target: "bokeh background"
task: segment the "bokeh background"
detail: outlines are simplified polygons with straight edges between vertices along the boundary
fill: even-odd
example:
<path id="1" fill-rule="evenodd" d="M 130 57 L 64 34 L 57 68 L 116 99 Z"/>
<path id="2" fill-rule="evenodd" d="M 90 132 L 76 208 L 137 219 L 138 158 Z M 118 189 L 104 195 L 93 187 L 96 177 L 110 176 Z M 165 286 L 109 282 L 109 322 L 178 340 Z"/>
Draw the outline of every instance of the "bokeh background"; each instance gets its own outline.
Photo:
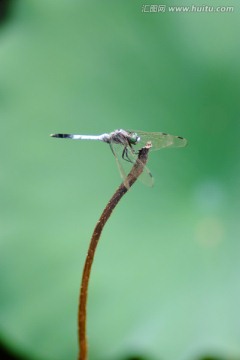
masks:
<path id="1" fill-rule="evenodd" d="M 81 274 L 92 231 L 103 209 L 121 181 L 111 152 L 106 144 L 95 142 L 78 142 L 53 139 L 48 134 L 59 132 L 98 134 L 120 128 L 165 132 L 186 137 L 190 143 L 184 149 L 165 149 L 151 154 L 148 164 L 156 180 L 153 189 L 137 183 L 121 201 L 104 229 L 94 263 L 89 292 L 88 317 L 89 360 L 240 360 L 240 224 L 239 220 L 240 150 L 240 84 L 239 1 L 210 0 L 205 4 L 198 0 L 165 0 L 166 12 L 144 12 L 142 6 L 152 4 L 141 1 L 123 1 L 30 0 L 1 1 L 0 54 L 1 203 L 0 250 L 0 333 L 5 359 L 54 360 L 76 359 L 77 353 L 77 309 Z M 198 6 L 233 5 L 234 12 L 169 12 L 168 5 L 193 5 Z"/>

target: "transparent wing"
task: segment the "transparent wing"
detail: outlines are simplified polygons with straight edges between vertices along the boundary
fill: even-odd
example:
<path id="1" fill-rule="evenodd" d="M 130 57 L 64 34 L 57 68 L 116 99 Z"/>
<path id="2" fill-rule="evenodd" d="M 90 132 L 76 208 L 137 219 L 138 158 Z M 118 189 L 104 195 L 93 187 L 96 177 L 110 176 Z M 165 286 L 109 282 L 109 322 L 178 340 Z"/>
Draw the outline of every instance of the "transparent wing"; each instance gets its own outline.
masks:
<path id="1" fill-rule="evenodd" d="M 129 185 L 126 180 L 127 176 L 127 175 L 131 170 L 135 162 L 138 161 L 138 153 L 133 151 L 135 150 L 128 146 L 127 149 L 127 153 L 125 154 L 125 158 L 123 158 L 123 156 L 124 146 L 113 142 L 110 142 L 110 147 L 115 157 L 120 174 L 123 180 L 126 187 L 129 188 Z M 151 173 L 148 168 L 145 166 L 142 174 L 140 175 L 139 180 L 148 186 L 153 186 L 154 181 Z M 129 161 L 126 160 L 126 156 L 127 157 Z"/>
<path id="2" fill-rule="evenodd" d="M 150 171 L 147 166 L 143 165 L 144 170 L 143 171 L 141 175 L 139 176 L 139 180 L 144 184 L 150 187 L 152 187 L 154 184 L 154 179 L 151 172 Z M 134 164 L 136 160 L 137 161 L 140 162 L 140 160 L 138 158 L 138 153 L 134 151 L 135 149 L 130 148 L 132 147 L 128 147 L 128 157 L 132 160 Z M 146 145 L 146 143 L 141 147 L 141 148 Z"/>
<path id="3" fill-rule="evenodd" d="M 145 146 L 148 141 L 151 141 L 152 145 L 152 149 L 150 150 L 158 150 L 162 148 L 169 147 L 183 147 L 187 145 L 187 141 L 186 139 L 179 136 L 176 136 L 160 132 L 146 132 L 135 130 L 134 131 L 130 130 L 128 131 L 137 133 L 140 138 L 140 141 L 133 147 L 138 149 L 143 147 L 144 146 Z"/>
<path id="4" fill-rule="evenodd" d="M 109 144 L 112 152 L 115 158 L 120 175 L 126 187 L 129 188 L 129 185 L 127 179 L 126 181 L 127 177 L 128 171 L 126 171 L 126 167 L 122 165 L 122 163 L 124 160 L 122 159 L 122 155 L 124 148 L 123 146 L 119 144 L 115 144 L 114 142 L 110 142 Z"/>

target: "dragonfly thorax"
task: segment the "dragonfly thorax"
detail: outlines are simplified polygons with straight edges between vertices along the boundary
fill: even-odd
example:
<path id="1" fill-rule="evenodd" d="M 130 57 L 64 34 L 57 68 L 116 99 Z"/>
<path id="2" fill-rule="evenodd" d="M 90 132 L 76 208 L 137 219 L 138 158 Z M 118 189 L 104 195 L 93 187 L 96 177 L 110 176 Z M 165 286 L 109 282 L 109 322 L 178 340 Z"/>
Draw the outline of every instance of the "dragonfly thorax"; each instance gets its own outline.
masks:
<path id="1" fill-rule="evenodd" d="M 136 134 L 138 133 L 127 131 L 122 129 L 118 129 L 111 133 L 110 134 L 108 140 L 109 144 L 110 143 L 120 144 L 124 146 L 124 147 L 133 145 L 137 144 L 140 140 L 140 137 Z"/>

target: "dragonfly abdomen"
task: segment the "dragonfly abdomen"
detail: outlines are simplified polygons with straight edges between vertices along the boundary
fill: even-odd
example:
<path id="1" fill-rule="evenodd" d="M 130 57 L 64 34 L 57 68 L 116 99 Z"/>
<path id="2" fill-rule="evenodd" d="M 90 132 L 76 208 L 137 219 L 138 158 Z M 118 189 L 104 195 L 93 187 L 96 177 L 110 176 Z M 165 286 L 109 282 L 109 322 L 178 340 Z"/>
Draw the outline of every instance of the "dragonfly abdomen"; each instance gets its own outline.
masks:
<path id="1" fill-rule="evenodd" d="M 95 135 L 88 135 L 70 134 L 63 134 L 59 133 L 57 134 L 51 134 L 51 137 L 59 138 L 63 138 L 77 140 L 96 140 L 106 142 L 108 143 L 109 141 L 109 134 Z"/>

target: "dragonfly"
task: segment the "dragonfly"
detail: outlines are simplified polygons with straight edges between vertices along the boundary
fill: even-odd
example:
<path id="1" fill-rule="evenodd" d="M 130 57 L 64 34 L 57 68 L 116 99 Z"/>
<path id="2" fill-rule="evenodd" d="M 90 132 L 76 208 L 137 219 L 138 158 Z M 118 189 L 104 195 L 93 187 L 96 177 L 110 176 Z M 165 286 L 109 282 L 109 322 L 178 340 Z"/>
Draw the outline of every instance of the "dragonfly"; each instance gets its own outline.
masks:
<path id="1" fill-rule="evenodd" d="M 161 132 L 148 132 L 140 131 L 118 129 L 109 133 L 104 133 L 100 135 L 91 135 L 69 134 L 63 134 L 59 133 L 49 135 L 52 137 L 57 138 L 77 140 L 92 140 L 101 141 L 109 144 L 111 150 L 116 160 L 120 174 L 127 188 L 128 184 L 126 183 L 127 173 L 126 169 L 137 161 L 138 161 L 138 151 L 147 144 L 151 144 L 151 151 L 158 150 L 163 148 L 178 147 L 185 147 L 187 144 L 187 140 L 180 136 L 176 136 Z M 149 169 L 145 165 L 143 173 L 140 177 L 140 180 L 148 186 L 153 186 L 153 177 Z"/>

